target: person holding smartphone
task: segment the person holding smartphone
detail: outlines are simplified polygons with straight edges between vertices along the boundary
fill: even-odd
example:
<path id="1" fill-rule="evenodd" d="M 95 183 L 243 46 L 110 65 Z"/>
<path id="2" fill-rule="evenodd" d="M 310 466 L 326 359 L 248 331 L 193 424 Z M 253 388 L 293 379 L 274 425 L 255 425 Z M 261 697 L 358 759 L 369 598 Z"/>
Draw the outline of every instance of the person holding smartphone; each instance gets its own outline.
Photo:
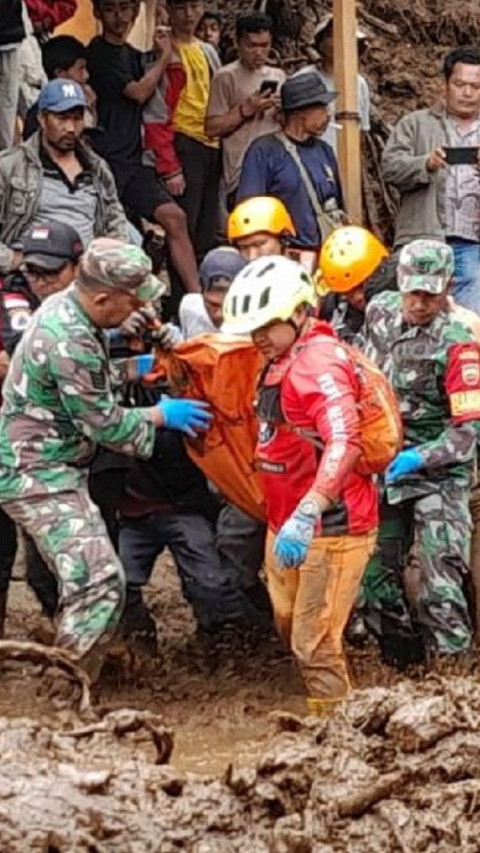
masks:
<path id="1" fill-rule="evenodd" d="M 285 73 L 278 68 L 268 67 L 267 62 L 272 43 L 272 21 L 267 15 L 257 12 L 238 16 L 236 24 L 236 35 L 239 59 L 217 70 L 212 80 L 205 127 L 207 135 L 222 138 L 223 171 L 228 211 L 234 208 L 236 190 L 238 186 L 243 159 L 250 144 L 259 137 L 279 130 L 278 114 L 279 100 L 278 89 L 285 79 Z"/>
<path id="2" fill-rule="evenodd" d="M 443 68 L 445 83 L 443 104 L 410 113 L 400 120 L 390 136 L 383 155 L 383 177 L 400 192 L 401 202 L 396 224 L 395 247 L 400 247 L 415 239 L 428 238 L 445 239 L 454 252 L 455 270 L 452 294 L 457 303 L 480 315 L 480 48 L 463 46 L 450 52 L 445 58 Z"/>

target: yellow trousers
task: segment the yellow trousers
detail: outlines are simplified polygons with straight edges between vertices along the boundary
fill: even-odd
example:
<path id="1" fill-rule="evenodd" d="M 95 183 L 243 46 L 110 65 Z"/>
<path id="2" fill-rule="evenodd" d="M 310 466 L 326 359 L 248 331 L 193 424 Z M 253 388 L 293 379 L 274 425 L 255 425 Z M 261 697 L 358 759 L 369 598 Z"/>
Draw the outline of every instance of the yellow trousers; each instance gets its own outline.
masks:
<path id="1" fill-rule="evenodd" d="M 364 571 L 375 546 L 377 535 L 376 530 L 367 534 L 355 536 L 319 537 L 313 540 L 304 563 L 297 569 L 282 570 L 277 567 L 273 551 L 274 534 L 269 530 L 266 549 L 266 572 L 276 628 L 282 640 L 292 649 L 304 679 L 309 696 L 321 699 L 334 700 L 343 698 L 351 687 L 343 647 L 343 632 L 356 597 Z"/>

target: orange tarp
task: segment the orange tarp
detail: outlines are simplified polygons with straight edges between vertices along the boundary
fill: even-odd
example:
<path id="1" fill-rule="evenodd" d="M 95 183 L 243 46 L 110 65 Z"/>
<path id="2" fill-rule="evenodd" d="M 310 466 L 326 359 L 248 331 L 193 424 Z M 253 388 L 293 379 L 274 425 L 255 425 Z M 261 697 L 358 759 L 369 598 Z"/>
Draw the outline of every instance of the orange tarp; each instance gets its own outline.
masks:
<path id="1" fill-rule="evenodd" d="M 188 454 L 226 498 L 251 516 L 263 520 L 265 516 L 264 498 L 259 477 L 254 468 L 254 454 L 257 430 L 254 405 L 257 381 L 263 362 L 250 340 L 213 334 L 199 336 L 179 345 L 170 353 L 159 352 L 155 371 L 168 377 L 173 395 L 207 400 L 215 416 L 211 428 L 196 440 L 186 439 Z"/>

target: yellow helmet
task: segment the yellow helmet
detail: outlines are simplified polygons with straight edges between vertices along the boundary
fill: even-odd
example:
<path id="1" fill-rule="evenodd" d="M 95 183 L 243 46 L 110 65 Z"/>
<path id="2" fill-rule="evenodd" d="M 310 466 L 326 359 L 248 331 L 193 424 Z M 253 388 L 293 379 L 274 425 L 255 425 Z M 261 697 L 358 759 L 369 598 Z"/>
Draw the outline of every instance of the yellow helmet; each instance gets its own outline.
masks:
<path id="1" fill-rule="evenodd" d="M 247 199 L 236 206 L 228 218 L 227 235 L 230 242 L 261 232 L 266 232 L 275 236 L 286 234 L 296 236 L 296 232 L 290 216 L 285 206 L 279 199 L 268 196 L 258 196 Z"/>
<path id="2" fill-rule="evenodd" d="M 313 307 L 317 306 L 317 297 L 313 280 L 299 263 L 281 256 L 270 256 L 256 259 L 247 265 L 235 278 L 227 293 L 223 307 L 224 320 L 221 331 L 231 334 L 248 334 L 275 320 L 289 320 L 293 315 L 296 308 L 305 303 Z"/>
<path id="3" fill-rule="evenodd" d="M 368 230 L 358 226 L 351 225 L 335 229 L 328 237 L 322 247 L 319 262 L 319 267 L 322 285 L 326 285 L 331 291 L 342 293 L 350 291 L 366 281 L 384 259 L 388 257 L 389 253 L 385 246 Z"/>

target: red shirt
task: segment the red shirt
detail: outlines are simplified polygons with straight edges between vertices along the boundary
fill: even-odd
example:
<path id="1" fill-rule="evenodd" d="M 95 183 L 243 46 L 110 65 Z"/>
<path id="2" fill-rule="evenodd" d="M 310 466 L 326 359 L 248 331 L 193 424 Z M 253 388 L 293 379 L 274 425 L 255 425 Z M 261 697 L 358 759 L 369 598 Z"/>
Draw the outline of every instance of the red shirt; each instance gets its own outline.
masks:
<path id="1" fill-rule="evenodd" d="M 325 323 L 317 322 L 283 357 L 272 363 L 262 381 L 259 405 L 260 430 L 256 453 L 256 464 L 261 472 L 266 496 L 268 524 L 276 532 L 287 519 L 307 492 L 312 490 L 328 497 L 332 502 L 331 508 L 323 514 L 317 530 L 318 534 L 329 535 L 360 534 L 373 530 L 378 524 L 378 494 L 373 478 L 363 476 L 356 472 L 355 465 L 360 455 L 360 445 L 357 408 L 358 384 L 353 365 L 331 328 Z M 322 448 L 293 430 L 301 430 L 313 435 Z M 314 340 L 322 345 L 307 346 Z"/>
<path id="2" fill-rule="evenodd" d="M 72 17 L 75 13 L 77 9 L 77 0 L 26 0 L 27 7 L 30 19 L 34 25 L 42 25 L 42 28 L 51 32 L 58 26 Z"/>

